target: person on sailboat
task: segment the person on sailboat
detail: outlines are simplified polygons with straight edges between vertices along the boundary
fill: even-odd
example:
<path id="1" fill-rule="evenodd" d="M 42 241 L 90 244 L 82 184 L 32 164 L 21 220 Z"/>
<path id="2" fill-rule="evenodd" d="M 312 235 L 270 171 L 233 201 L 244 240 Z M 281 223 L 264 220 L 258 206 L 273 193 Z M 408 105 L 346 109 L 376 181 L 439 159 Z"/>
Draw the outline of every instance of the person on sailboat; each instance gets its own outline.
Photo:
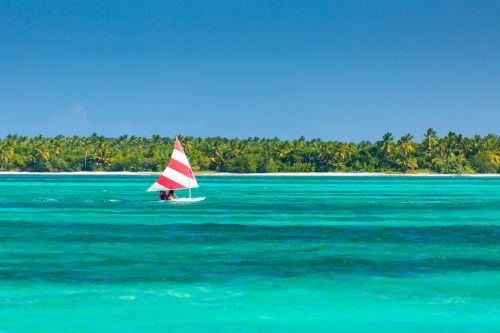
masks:
<path id="1" fill-rule="evenodd" d="M 175 198 L 177 198 L 177 196 L 175 195 L 173 190 L 170 190 L 167 197 L 167 200 L 171 200 Z"/>
<path id="2" fill-rule="evenodd" d="M 160 200 L 167 200 L 167 195 L 166 191 L 160 191 Z"/>

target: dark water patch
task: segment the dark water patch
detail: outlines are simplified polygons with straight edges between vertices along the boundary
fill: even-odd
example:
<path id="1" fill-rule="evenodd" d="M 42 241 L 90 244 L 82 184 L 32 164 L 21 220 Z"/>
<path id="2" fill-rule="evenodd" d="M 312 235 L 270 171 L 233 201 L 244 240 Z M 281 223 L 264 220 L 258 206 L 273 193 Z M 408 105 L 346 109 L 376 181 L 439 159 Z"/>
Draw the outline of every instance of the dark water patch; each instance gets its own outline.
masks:
<path id="1" fill-rule="evenodd" d="M 263 278 L 289 278 L 313 276 L 333 276 L 341 274 L 364 276 L 376 276 L 400 278 L 429 274 L 485 272 L 500 272 L 500 260 L 487 260 L 468 258 L 431 258 L 423 260 L 373 260 L 332 256 L 327 256 L 316 258 L 294 258 L 277 255 L 248 257 L 223 255 L 195 256 L 179 256 L 175 258 L 160 257 L 155 260 L 127 260 L 116 258 L 95 262 L 82 260 L 77 256 L 63 260 L 36 258 L 34 260 L 0 265 L 0 281 L 45 281 L 65 283 L 104 283 L 108 284 L 123 283 L 174 282 L 192 283 L 197 282 L 211 282 L 218 283 L 241 279 Z"/>
<path id="2" fill-rule="evenodd" d="M 132 224 L 79 224 L 1 223 L 0 231 L 0 281 L 47 281 L 65 283 L 136 283 L 168 281 L 173 282 L 225 282 L 236 279 L 304 277 L 317 275 L 326 276 L 344 274 L 396 277 L 457 272 L 500 271 L 500 261 L 493 252 L 500 244 L 500 226 L 390 227 L 308 226 L 282 226 L 203 224 L 144 225 Z M 395 249 L 399 251 L 393 255 L 387 252 Z M 476 247 L 481 252 L 469 252 Z"/>
<path id="3" fill-rule="evenodd" d="M 471 226 L 467 225 L 410 227 L 370 226 L 280 226 L 221 224 L 210 223 L 196 224 L 141 225 L 133 224 L 85 223 L 67 223 L 59 224 L 27 222 L 1 222 L 0 227 L 0 241 L 7 243 L 24 242 L 28 243 L 35 242 L 84 243 L 88 244 L 97 243 L 135 243 L 176 242 L 204 244 L 234 242 L 270 241 L 277 242 L 303 242 L 313 244 L 317 242 L 381 243 L 430 244 L 500 245 L 500 226 Z"/>

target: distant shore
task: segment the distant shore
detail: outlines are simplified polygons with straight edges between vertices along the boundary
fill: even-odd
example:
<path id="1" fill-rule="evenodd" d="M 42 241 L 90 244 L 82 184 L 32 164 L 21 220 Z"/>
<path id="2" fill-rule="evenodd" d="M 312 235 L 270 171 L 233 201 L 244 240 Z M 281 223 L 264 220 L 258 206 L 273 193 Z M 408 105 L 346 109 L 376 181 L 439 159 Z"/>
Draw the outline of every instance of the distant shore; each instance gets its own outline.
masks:
<path id="1" fill-rule="evenodd" d="M 297 176 L 320 177 L 333 177 L 337 176 L 360 177 L 364 176 L 373 177 L 385 176 L 392 177 L 396 176 L 413 177 L 500 177 L 500 174 L 448 174 L 426 173 L 415 173 L 411 174 L 399 173 L 369 172 L 295 172 L 273 173 L 234 173 L 212 172 L 196 172 L 197 176 L 271 176 Z M 12 171 L 0 171 L 0 175 L 93 175 L 120 175 L 143 176 L 158 176 L 161 172 L 152 172 L 108 171 L 92 171 L 86 172 L 82 171 L 72 172 L 34 172 Z"/>

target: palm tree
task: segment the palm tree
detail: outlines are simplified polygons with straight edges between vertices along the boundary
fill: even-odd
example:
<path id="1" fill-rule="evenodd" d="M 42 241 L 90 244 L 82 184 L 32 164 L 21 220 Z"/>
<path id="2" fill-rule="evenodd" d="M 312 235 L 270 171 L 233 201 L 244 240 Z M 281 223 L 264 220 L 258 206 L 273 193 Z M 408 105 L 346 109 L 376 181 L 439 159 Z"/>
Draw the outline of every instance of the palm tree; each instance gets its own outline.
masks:
<path id="1" fill-rule="evenodd" d="M 84 171 L 87 171 L 87 158 L 89 153 L 93 151 L 93 145 L 91 141 L 88 139 L 86 138 L 82 141 L 81 145 L 83 149 L 84 155 Z"/>
<path id="2" fill-rule="evenodd" d="M 484 138 L 480 144 L 480 147 L 483 152 L 485 152 L 490 161 L 496 165 L 497 167 L 500 166 L 500 137 L 497 136 L 493 134 L 488 134 L 488 135 L 484 137 Z"/>
<path id="3" fill-rule="evenodd" d="M 218 171 L 222 170 L 223 166 L 225 163 L 225 153 L 227 148 L 225 144 L 224 143 L 217 140 L 211 144 L 212 155 L 210 158 L 211 163 L 213 168 L 213 170 Z"/>
<path id="4" fill-rule="evenodd" d="M 418 168 L 418 164 L 416 158 L 411 155 L 416 151 L 414 139 L 413 141 L 413 135 L 407 134 L 402 136 L 398 142 L 397 147 L 398 157 L 396 163 L 401 167 L 404 172 L 406 172 L 411 169 L 415 169 Z"/>
<path id="5" fill-rule="evenodd" d="M 94 157 L 96 160 L 96 164 L 98 168 L 102 169 L 105 167 L 110 165 L 112 161 L 111 155 L 111 151 L 110 146 L 108 141 L 104 139 L 102 139 L 98 141 L 98 142 Z"/>
<path id="6" fill-rule="evenodd" d="M 37 156 L 39 159 L 45 162 L 47 162 L 48 161 L 50 157 L 50 153 L 48 149 L 45 147 L 39 147 L 41 148 L 36 148 Z"/>
<path id="7" fill-rule="evenodd" d="M 4 144 L 0 146 L 0 170 L 3 170 L 5 166 L 9 164 L 13 158 L 14 156 L 14 148 L 5 144 Z"/>
<path id="8" fill-rule="evenodd" d="M 398 144 L 399 152 L 406 156 L 407 156 L 414 152 L 415 150 L 415 144 L 413 138 L 413 136 L 409 134 L 405 134 L 407 135 L 402 136 L 398 142 Z"/>
<path id="9" fill-rule="evenodd" d="M 382 139 L 383 140 L 378 143 L 379 149 L 379 151 L 383 157 L 385 163 L 384 163 L 386 167 L 389 167 L 390 163 L 392 159 L 392 155 L 394 151 L 394 138 L 392 134 L 393 133 L 388 132 L 386 133 L 385 133 Z"/>
<path id="10" fill-rule="evenodd" d="M 424 136 L 425 137 L 422 143 L 425 148 L 426 154 L 431 155 L 434 149 L 438 143 L 438 139 L 437 138 L 436 133 L 433 128 L 429 128 Z"/>

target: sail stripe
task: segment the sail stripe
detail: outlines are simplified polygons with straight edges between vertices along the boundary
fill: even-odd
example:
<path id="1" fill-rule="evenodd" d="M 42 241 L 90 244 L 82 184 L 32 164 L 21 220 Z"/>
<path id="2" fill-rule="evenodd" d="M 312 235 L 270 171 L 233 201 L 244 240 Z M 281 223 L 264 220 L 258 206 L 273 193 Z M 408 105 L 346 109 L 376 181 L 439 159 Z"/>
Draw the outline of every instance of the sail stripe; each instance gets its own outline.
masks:
<path id="1" fill-rule="evenodd" d="M 186 187 L 182 185 L 177 183 L 171 179 L 162 175 L 158 178 L 157 183 L 164 187 L 168 189 L 182 189 Z"/>
<path id="2" fill-rule="evenodd" d="M 171 159 L 168 165 L 169 168 L 173 169 L 186 176 L 192 179 L 194 179 L 194 176 L 192 171 L 190 167 L 174 159 Z"/>
<path id="3" fill-rule="evenodd" d="M 191 188 L 195 187 L 199 187 L 195 179 L 190 179 L 190 178 L 175 170 L 170 168 L 168 166 L 162 174 L 164 176 L 185 187 L 186 188 L 191 187 Z"/>
<path id="4" fill-rule="evenodd" d="M 157 182 L 155 182 L 147 191 L 147 192 L 156 191 L 164 191 L 169 190 L 169 189 L 163 186 Z"/>
<path id="5" fill-rule="evenodd" d="M 174 149 L 171 158 L 174 159 L 187 166 L 190 167 L 189 162 L 186 156 L 183 152 L 177 151 L 179 150 Z"/>
<path id="6" fill-rule="evenodd" d="M 184 154 L 184 151 L 178 138 L 176 136 L 176 138 L 174 146 L 174 150 L 180 151 L 180 152 Z"/>

